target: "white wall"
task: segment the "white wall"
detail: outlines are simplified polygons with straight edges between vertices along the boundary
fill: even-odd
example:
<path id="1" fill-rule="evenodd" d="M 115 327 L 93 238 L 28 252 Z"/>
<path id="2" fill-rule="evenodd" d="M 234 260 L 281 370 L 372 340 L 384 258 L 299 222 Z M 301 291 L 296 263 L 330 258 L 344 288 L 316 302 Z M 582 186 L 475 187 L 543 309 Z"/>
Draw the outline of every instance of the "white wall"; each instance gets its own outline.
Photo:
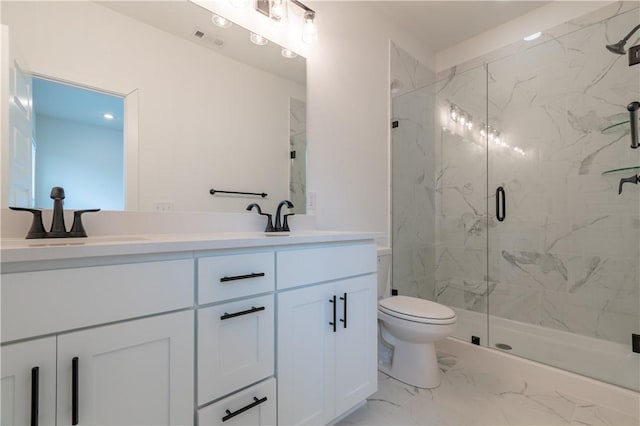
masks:
<path id="1" fill-rule="evenodd" d="M 314 2 L 311 7 L 317 10 L 319 33 L 319 40 L 308 58 L 308 104 L 309 162 L 308 191 L 317 193 L 317 223 L 319 228 L 347 230 L 352 229 L 386 232 L 389 237 L 390 217 L 390 107 L 389 72 L 390 39 L 427 65 L 433 65 L 433 56 L 416 43 L 400 29 L 391 25 L 370 6 L 362 2 Z M 381 245 L 389 245 L 387 238 Z"/>
<path id="2" fill-rule="evenodd" d="M 3 23 L 9 24 L 12 37 L 33 72 L 121 94 L 137 90 L 139 103 L 139 210 L 151 210 L 155 201 L 172 201 L 176 211 L 225 211 L 242 212 L 247 204 L 247 198 L 211 197 L 209 188 L 269 193 L 269 201 L 260 201 L 267 208 L 288 196 L 289 96 L 305 99 L 304 87 L 251 67 L 112 11 L 95 3 L 84 2 L 3 2 Z"/>

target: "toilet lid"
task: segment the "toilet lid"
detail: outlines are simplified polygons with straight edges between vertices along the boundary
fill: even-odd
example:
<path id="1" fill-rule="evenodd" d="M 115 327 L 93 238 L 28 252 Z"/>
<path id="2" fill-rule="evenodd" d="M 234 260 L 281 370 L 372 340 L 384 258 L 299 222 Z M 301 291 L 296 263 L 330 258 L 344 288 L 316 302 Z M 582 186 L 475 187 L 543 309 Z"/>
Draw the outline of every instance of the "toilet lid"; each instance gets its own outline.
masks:
<path id="1" fill-rule="evenodd" d="M 401 296 L 393 296 L 379 301 L 379 306 L 392 314 L 394 312 L 401 315 L 419 318 L 432 319 L 438 320 L 453 319 L 456 315 L 454 311 L 448 307 L 428 300 L 413 297 Z"/>

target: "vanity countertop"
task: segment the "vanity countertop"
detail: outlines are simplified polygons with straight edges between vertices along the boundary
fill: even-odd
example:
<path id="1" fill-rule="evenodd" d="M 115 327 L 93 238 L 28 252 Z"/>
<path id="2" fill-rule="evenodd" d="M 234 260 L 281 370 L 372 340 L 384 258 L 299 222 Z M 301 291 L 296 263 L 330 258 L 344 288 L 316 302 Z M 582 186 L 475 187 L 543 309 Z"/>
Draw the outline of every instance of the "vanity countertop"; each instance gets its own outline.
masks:
<path id="1" fill-rule="evenodd" d="M 304 231 L 292 232 L 288 235 L 267 235 L 262 232 L 240 232 L 218 233 L 128 235 L 100 236 L 84 238 L 36 239 L 7 238 L 0 239 L 1 257 L 2 263 L 21 262 L 106 256 L 131 255 L 225 249 L 249 248 L 316 243 L 353 241 L 380 238 L 383 233 L 371 232 Z"/>

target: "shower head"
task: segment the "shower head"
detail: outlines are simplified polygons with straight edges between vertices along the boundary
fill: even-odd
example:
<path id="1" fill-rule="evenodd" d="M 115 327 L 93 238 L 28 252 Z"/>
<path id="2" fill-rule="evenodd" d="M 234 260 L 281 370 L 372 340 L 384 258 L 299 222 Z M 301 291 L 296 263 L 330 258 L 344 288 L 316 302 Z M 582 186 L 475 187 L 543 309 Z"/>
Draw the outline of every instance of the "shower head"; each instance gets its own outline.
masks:
<path id="1" fill-rule="evenodd" d="M 615 53 L 620 55 L 624 55 L 626 52 L 625 46 L 626 42 L 625 40 L 622 40 L 614 44 L 613 44 L 606 45 L 606 47 L 610 52 Z"/>
<path id="2" fill-rule="evenodd" d="M 626 49 L 624 47 L 629 38 L 640 28 L 640 23 L 630 31 L 623 39 L 616 43 L 612 44 L 606 45 L 606 48 L 613 53 L 620 54 L 618 55 L 623 55 L 626 53 Z"/>

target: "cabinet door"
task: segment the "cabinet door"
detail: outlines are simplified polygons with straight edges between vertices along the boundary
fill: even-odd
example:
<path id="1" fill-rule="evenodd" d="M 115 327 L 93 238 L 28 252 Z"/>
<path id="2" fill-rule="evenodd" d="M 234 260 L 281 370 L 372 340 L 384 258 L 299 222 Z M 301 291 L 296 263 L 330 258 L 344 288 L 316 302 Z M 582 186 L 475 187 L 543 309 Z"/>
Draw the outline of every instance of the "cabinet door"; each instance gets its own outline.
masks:
<path id="1" fill-rule="evenodd" d="M 198 404 L 201 405 L 270 376 L 274 373 L 274 295 L 268 295 L 224 304 L 198 310 Z"/>
<path id="2" fill-rule="evenodd" d="M 73 406 L 77 405 L 77 414 L 80 425 L 180 425 L 193 424 L 194 414 L 193 396 L 194 390 L 194 353 L 193 310 L 164 315 L 86 330 L 59 336 L 58 341 L 58 370 L 57 407 L 58 425 L 69 425 L 72 421 Z M 73 405 L 73 375 L 72 360 L 77 357 L 77 403 Z"/>
<path id="3" fill-rule="evenodd" d="M 333 285 L 321 285 L 282 293 L 278 295 L 278 362 L 277 366 L 278 388 L 278 423 L 283 425 L 318 424 L 325 424 L 334 418 L 334 349 L 335 339 L 332 325 L 334 304 L 329 302 L 334 294 Z"/>
<path id="4" fill-rule="evenodd" d="M 56 365 L 56 343 L 55 336 L 31 341 L 3 346 L 0 350 L 1 362 L 1 425 L 28 425 L 33 424 L 32 417 L 36 415 L 38 425 L 55 425 Z M 32 406 L 37 410 L 37 414 L 32 412 Z"/>
<path id="5" fill-rule="evenodd" d="M 349 279 L 336 283 L 336 292 L 338 296 L 338 319 L 339 328 L 336 334 L 335 373 L 336 380 L 335 387 L 336 409 L 335 417 L 339 416 L 372 394 L 377 390 L 377 289 L 376 274 Z"/>

